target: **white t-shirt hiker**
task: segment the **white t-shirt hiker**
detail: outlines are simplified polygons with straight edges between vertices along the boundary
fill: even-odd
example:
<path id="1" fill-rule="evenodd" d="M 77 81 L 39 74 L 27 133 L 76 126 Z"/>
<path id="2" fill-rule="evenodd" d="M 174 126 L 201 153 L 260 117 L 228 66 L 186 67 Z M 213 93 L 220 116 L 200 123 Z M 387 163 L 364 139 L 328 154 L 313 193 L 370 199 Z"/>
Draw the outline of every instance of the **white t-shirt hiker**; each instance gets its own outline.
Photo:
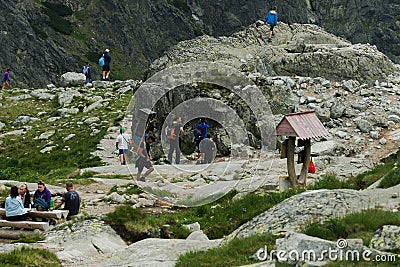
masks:
<path id="1" fill-rule="evenodd" d="M 132 142 L 131 136 L 125 132 L 124 128 L 122 128 L 120 129 L 120 133 L 117 137 L 116 142 L 116 147 L 118 150 L 119 155 L 121 164 L 124 165 L 126 165 L 126 159 L 125 155 L 127 154 L 127 150 L 129 149 L 129 146 Z"/>

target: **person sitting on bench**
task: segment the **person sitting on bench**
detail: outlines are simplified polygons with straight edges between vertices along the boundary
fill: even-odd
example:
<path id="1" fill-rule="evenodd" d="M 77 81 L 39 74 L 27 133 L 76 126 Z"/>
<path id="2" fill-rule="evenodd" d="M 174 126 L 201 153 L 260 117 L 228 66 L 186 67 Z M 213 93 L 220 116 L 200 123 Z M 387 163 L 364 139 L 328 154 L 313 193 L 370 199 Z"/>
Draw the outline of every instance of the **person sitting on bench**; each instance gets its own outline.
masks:
<path id="1" fill-rule="evenodd" d="M 64 210 L 69 210 L 67 220 L 76 215 L 79 213 L 80 203 L 80 199 L 79 195 L 74 189 L 73 183 L 71 182 L 67 182 L 66 185 L 66 189 L 67 191 L 63 196 L 60 203 L 57 204 L 54 209 L 59 209 L 63 203 L 64 204 Z"/>
<path id="2" fill-rule="evenodd" d="M 6 214 L 6 220 L 11 221 L 26 221 L 27 219 L 26 212 L 23 205 L 22 201 L 19 195 L 18 189 L 16 186 L 12 186 L 11 189 L 10 194 L 11 195 L 6 198 L 5 206 Z"/>

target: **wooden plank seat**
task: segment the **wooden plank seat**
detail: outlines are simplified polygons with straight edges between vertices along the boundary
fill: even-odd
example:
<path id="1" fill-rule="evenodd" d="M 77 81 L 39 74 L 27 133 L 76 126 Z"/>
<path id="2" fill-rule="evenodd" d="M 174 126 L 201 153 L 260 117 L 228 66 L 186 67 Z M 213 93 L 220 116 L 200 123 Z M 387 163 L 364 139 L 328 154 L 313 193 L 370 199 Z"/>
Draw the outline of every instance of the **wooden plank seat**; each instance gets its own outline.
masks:
<path id="1" fill-rule="evenodd" d="M 48 222 L 44 222 L 24 221 L 14 221 L 0 220 L 0 227 L 4 227 L 21 228 L 28 229 L 32 230 L 37 229 L 41 230 L 46 231 L 49 229 L 49 224 Z"/>
<path id="2" fill-rule="evenodd" d="M 38 211 L 30 209 L 26 209 L 27 213 L 28 216 L 32 218 L 47 218 L 62 219 L 66 219 L 68 215 L 69 211 L 67 210 L 63 210 L 43 211 Z M 0 216 L 5 216 L 5 210 L 4 208 L 0 208 Z"/>

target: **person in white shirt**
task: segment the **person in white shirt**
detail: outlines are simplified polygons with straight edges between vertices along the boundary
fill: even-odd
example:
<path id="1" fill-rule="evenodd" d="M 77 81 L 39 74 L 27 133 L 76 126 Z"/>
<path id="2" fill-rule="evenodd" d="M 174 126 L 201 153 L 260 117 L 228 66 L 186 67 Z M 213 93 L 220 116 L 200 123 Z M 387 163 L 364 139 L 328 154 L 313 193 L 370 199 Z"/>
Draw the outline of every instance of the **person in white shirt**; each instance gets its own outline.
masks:
<path id="1" fill-rule="evenodd" d="M 129 147 L 132 143 L 132 139 L 130 135 L 126 133 L 125 134 L 125 130 L 122 126 L 122 128 L 120 128 L 120 133 L 117 137 L 116 142 L 116 148 L 118 151 L 121 164 L 122 165 L 126 165 L 127 158 L 127 154 Z"/>

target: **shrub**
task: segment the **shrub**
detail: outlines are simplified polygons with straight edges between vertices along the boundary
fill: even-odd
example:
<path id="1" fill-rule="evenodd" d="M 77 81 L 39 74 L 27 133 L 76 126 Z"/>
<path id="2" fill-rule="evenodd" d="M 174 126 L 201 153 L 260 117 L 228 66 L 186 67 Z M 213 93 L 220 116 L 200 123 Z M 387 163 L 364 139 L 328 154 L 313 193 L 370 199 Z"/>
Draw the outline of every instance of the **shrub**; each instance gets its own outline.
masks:
<path id="1" fill-rule="evenodd" d="M 64 5 L 60 4 L 55 4 L 47 2 L 44 2 L 43 12 L 49 17 L 48 25 L 54 29 L 54 30 L 64 34 L 69 35 L 73 32 L 73 28 L 71 23 L 63 17 L 66 16 L 71 15 L 73 14 L 72 10 L 68 7 Z"/>
<path id="2" fill-rule="evenodd" d="M 348 186 L 349 185 L 345 182 L 339 180 L 336 176 L 329 174 L 324 174 L 326 175 L 322 175 L 320 179 L 313 184 L 313 185 L 309 187 L 310 190 L 327 189 L 338 189 L 347 188 Z"/>
<path id="3" fill-rule="evenodd" d="M 205 251 L 189 252 L 180 256 L 175 266 L 180 267 L 194 267 L 201 266 L 205 267 L 210 266 L 228 267 L 233 266 L 239 266 L 253 264 L 259 262 L 253 255 L 260 249 L 264 249 L 266 246 L 268 251 L 275 249 L 275 240 L 282 236 L 274 236 L 270 234 L 265 234 L 261 235 L 254 235 L 244 238 L 236 239 L 223 246 L 211 249 Z"/>
<path id="4" fill-rule="evenodd" d="M 342 218 L 331 219 L 323 222 L 314 222 L 303 228 L 302 232 L 309 235 L 329 240 L 335 240 L 339 238 L 362 238 L 365 244 L 369 244 L 371 238 L 376 230 L 385 225 L 400 225 L 400 214 L 387 211 L 371 210 L 361 212 L 348 215 Z"/>
<path id="5" fill-rule="evenodd" d="M 55 254 L 47 250 L 40 249 L 30 248 L 23 246 L 23 247 L 4 253 L 0 253 L 0 260 L 2 267 L 21 266 L 40 267 L 44 265 L 48 266 L 52 266 L 57 267 L 62 265 Z"/>
<path id="6" fill-rule="evenodd" d="M 385 175 L 381 181 L 378 186 L 380 188 L 388 188 L 400 184 L 400 170 L 397 166 L 392 169 Z"/>

